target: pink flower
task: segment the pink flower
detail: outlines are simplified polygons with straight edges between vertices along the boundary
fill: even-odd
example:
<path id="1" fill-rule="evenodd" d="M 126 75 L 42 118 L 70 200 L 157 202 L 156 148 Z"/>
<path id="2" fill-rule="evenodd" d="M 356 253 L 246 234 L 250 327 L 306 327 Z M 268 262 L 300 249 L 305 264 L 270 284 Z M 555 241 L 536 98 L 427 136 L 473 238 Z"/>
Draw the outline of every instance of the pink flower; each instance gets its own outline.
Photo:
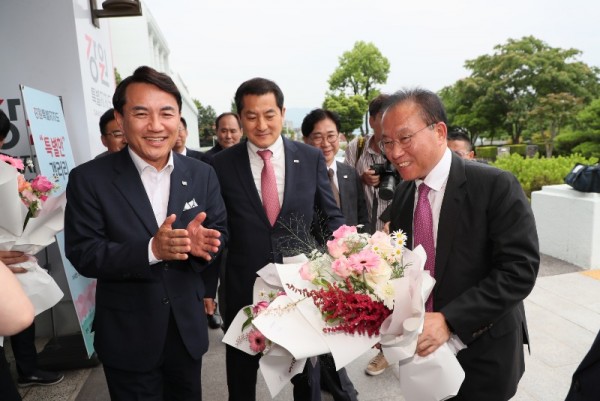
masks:
<path id="1" fill-rule="evenodd" d="M 348 259 L 344 256 L 343 256 L 335 260 L 334 260 L 331 266 L 332 269 L 335 274 L 342 278 L 346 278 L 351 275 L 353 271 Z"/>
<path id="2" fill-rule="evenodd" d="M 40 175 L 36 176 L 31 183 L 33 189 L 41 193 L 46 193 L 50 191 L 54 188 L 54 184 L 48 180 L 45 176 Z"/>
<path id="3" fill-rule="evenodd" d="M 20 159 L 11 157 L 6 155 L 1 155 L 0 153 L 0 160 L 1 160 L 11 165 L 17 169 L 18 170 L 24 170 L 24 165 L 22 160 Z"/>
<path id="4" fill-rule="evenodd" d="M 300 271 L 300 275 L 303 280 L 311 281 L 316 278 L 316 274 L 314 272 L 310 261 L 304 263 L 301 268 Z"/>
<path id="5" fill-rule="evenodd" d="M 269 302 L 265 301 L 261 301 L 252 307 L 252 312 L 255 317 L 257 315 L 264 310 L 269 306 Z"/>
<path id="6" fill-rule="evenodd" d="M 357 273 L 361 273 L 364 271 L 368 272 L 375 268 L 379 265 L 380 261 L 380 257 L 375 253 L 369 250 L 362 249 L 359 253 L 353 254 L 349 257 L 349 262 L 353 270 Z"/>
<path id="7" fill-rule="evenodd" d="M 329 254 L 334 258 L 338 258 L 344 255 L 344 253 L 348 252 L 348 249 L 346 244 L 344 240 L 340 238 L 341 239 L 336 239 L 330 240 L 327 242 L 327 246 Z"/>
<path id="8" fill-rule="evenodd" d="M 266 346 L 266 339 L 262 333 L 258 329 L 254 329 L 249 332 L 248 337 L 250 349 L 254 352 L 259 353 L 265 350 Z"/>
<path id="9" fill-rule="evenodd" d="M 333 236 L 335 239 L 339 239 L 344 238 L 350 234 L 357 233 L 357 229 L 356 226 L 352 226 L 342 225 L 337 230 L 333 232 Z"/>

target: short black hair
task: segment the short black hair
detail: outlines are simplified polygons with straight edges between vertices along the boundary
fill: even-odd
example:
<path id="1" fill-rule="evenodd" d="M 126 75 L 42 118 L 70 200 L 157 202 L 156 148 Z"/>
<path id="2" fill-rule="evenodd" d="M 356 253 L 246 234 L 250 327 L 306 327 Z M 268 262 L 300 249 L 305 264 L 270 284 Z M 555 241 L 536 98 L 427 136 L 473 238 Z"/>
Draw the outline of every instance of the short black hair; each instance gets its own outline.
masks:
<path id="1" fill-rule="evenodd" d="M 447 124 L 447 118 L 444 106 L 438 95 L 431 91 L 420 88 L 414 88 L 410 89 L 403 89 L 396 92 L 389 96 L 383 107 L 385 112 L 402 103 L 411 102 L 418 106 L 420 115 L 422 119 L 427 125 L 431 125 L 440 122 Z"/>
<path id="2" fill-rule="evenodd" d="M 180 120 L 181 122 L 186 130 L 187 130 L 187 123 L 184 117 L 182 116 L 181 115 Z"/>
<path id="3" fill-rule="evenodd" d="M 304 118 L 301 126 L 301 130 L 304 137 L 308 137 L 312 132 L 314 130 L 314 126 L 319 122 L 326 119 L 331 119 L 335 123 L 337 131 L 340 132 L 341 123 L 339 115 L 335 112 L 324 109 L 318 108 L 313 110 Z"/>
<path id="4" fill-rule="evenodd" d="M 244 107 L 243 102 L 243 97 L 246 95 L 264 95 L 270 93 L 274 94 L 278 108 L 283 112 L 284 96 L 279 86 L 273 81 L 263 78 L 253 78 L 241 84 L 238 88 L 235 94 L 235 101 L 237 112 L 240 116 Z"/>
<path id="5" fill-rule="evenodd" d="M 182 103 L 182 96 L 172 79 L 167 75 L 147 66 L 141 66 L 136 69 L 132 75 L 122 80 L 117 87 L 113 96 L 113 106 L 115 110 L 121 114 L 123 114 L 123 110 L 126 100 L 126 90 L 129 85 L 133 83 L 145 83 L 153 85 L 175 97 L 179 110 L 181 113 Z"/>
<path id="6" fill-rule="evenodd" d="M 459 127 L 449 127 L 447 135 L 447 141 L 461 141 L 465 142 L 468 146 L 469 152 L 473 150 L 473 146 L 470 139 L 466 129 Z"/>
<path id="7" fill-rule="evenodd" d="M 238 115 L 236 113 L 230 112 L 226 112 L 221 114 L 216 118 L 215 123 L 215 130 L 218 131 L 219 127 L 220 121 L 223 117 L 230 116 L 234 117 L 236 120 L 241 131 L 242 128 L 241 123 L 241 122 Z"/>
<path id="8" fill-rule="evenodd" d="M 369 105 L 369 109 L 368 107 L 370 117 L 375 117 L 379 112 L 383 111 L 383 106 L 390 96 L 391 95 L 385 94 L 381 94 L 370 101 Z"/>
<path id="9" fill-rule="evenodd" d="M 7 136 L 9 131 L 10 131 L 10 120 L 2 110 L 0 110 L 0 141 L 3 141 L 6 137 Z"/>
<path id="10" fill-rule="evenodd" d="M 114 113 L 114 109 L 110 108 L 100 117 L 99 124 L 100 131 L 101 135 L 107 135 L 106 128 L 107 124 L 112 121 L 115 120 Z"/>

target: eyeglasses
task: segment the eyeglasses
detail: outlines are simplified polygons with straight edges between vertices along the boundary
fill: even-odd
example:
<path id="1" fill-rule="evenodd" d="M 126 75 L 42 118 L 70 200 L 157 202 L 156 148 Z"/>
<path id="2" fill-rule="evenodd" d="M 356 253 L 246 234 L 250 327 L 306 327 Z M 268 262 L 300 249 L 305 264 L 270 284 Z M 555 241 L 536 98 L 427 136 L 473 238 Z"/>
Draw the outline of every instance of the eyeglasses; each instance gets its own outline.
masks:
<path id="1" fill-rule="evenodd" d="M 121 139 L 124 135 L 121 131 L 117 130 L 115 131 L 114 131 L 106 133 L 107 136 L 111 136 L 116 139 Z"/>
<path id="2" fill-rule="evenodd" d="M 316 145 L 320 145 L 322 144 L 324 139 L 329 143 L 335 143 L 339 136 L 339 133 L 334 133 L 336 134 L 331 133 L 333 134 L 329 134 L 324 137 L 322 135 L 318 135 L 310 136 L 309 137 L 312 143 Z"/>
<path id="3" fill-rule="evenodd" d="M 413 133 L 402 137 L 396 140 L 385 138 L 380 141 L 379 144 L 380 149 L 384 152 L 393 150 L 397 144 L 401 149 L 406 149 L 410 147 L 412 142 L 412 137 L 413 137 L 420 132 L 428 128 L 432 129 L 438 123 L 432 123 Z"/>

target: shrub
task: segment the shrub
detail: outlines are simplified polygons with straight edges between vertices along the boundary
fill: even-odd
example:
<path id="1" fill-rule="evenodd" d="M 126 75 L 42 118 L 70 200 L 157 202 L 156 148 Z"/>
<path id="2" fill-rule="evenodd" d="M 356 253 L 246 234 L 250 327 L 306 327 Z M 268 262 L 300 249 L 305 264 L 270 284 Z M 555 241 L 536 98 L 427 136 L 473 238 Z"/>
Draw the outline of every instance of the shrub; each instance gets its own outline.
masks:
<path id="1" fill-rule="evenodd" d="M 506 145 L 510 150 L 511 155 L 514 154 L 518 154 L 524 157 L 526 156 L 526 149 L 527 145 L 525 144 L 517 144 L 515 145 Z"/>
<path id="2" fill-rule="evenodd" d="M 476 147 L 476 152 L 477 158 L 492 161 L 496 159 L 497 153 L 497 147 L 495 146 L 478 146 L 480 147 Z"/>
<path id="3" fill-rule="evenodd" d="M 491 164 L 496 167 L 513 173 L 521 184 L 528 198 L 531 198 L 531 192 L 539 190 L 545 185 L 554 185 L 564 183 L 564 178 L 570 171 L 576 163 L 590 164 L 594 164 L 598 162 L 598 158 L 593 157 L 588 159 L 578 154 L 548 158 L 541 158 L 537 157 L 529 158 L 525 158 L 518 154 L 511 154 L 510 157 L 501 158 Z"/>

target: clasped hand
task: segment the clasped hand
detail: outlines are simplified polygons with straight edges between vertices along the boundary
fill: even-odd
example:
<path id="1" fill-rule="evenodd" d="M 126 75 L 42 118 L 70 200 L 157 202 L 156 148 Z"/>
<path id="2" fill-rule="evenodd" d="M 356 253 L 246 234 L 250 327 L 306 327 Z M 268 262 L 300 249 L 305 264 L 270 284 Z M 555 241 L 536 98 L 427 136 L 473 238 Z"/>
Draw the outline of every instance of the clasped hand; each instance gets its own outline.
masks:
<path id="1" fill-rule="evenodd" d="M 423 332 L 418 336 L 417 347 L 416 351 L 419 356 L 424 357 L 432 353 L 446 342 L 447 342 L 450 337 L 451 333 L 443 314 L 438 312 L 433 312 L 429 313 L 425 313 L 423 328 Z"/>
<path id="2" fill-rule="evenodd" d="M 204 259 L 209 262 L 212 259 L 211 252 L 217 252 L 220 244 L 219 236 L 222 234 L 217 230 L 205 228 L 202 224 L 206 218 L 206 212 L 201 212 L 189 223 L 186 229 L 173 229 L 172 226 L 176 219 L 176 215 L 173 214 L 167 217 L 153 238 L 152 247 L 152 251 L 155 257 L 160 260 L 187 260 L 190 254 Z"/>
<path id="3" fill-rule="evenodd" d="M 24 273 L 28 271 L 25 268 L 19 267 L 18 264 L 27 262 L 29 259 L 28 255 L 18 251 L 0 251 L 0 261 L 4 263 L 13 273 Z"/>

